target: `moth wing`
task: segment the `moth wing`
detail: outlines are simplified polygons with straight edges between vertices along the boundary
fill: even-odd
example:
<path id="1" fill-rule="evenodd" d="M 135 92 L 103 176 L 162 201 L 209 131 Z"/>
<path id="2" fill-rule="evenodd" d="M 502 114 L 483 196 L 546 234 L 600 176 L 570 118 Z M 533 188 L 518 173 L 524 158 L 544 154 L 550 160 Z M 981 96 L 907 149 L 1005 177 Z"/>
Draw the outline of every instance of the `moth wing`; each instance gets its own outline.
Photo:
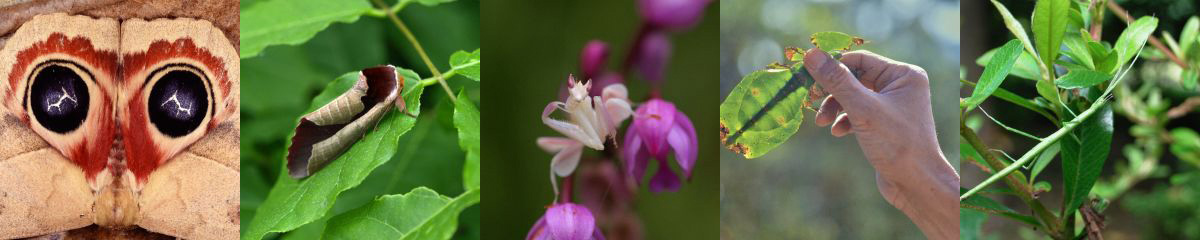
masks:
<path id="1" fill-rule="evenodd" d="M 6 143 L 0 145 L 0 183 L 0 239 L 7 239 L 37 236 L 79 228 L 92 224 L 92 212 L 93 194 L 85 181 L 83 171 L 61 155 L 11 115 L 0 116 L 0 139 L 4 139 Z"/>
<path id="2" fill-rule="evenodd" d="M 238 148 L 240 127 L 237 121 L 230 121 L 220 125 L 186 151 L 166 163 L 151 174 L 139 198 L 141 211 L 138 225 L 148 230 L 188 239 L 238 239 L 240 220 L 240 186 Z"/>

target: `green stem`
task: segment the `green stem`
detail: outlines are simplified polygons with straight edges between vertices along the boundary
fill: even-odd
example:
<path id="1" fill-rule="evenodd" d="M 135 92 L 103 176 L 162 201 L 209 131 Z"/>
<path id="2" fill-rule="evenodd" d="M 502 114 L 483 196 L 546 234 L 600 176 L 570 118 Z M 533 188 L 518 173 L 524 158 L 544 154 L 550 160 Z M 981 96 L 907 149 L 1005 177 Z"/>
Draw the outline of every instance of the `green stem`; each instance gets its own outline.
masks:
<path id="1" fill-rule="evenodd" d="M 1062 223 L 1057 216 L 1043 205 L 1038 200 L 1033 198 L 1033 194 L 1029 184 L 1023 180 L 1025 179 L 1024 173 L 1018 172 L 1011 174 L 996 174 L 991 176 L 1004 176 L 1005 181 L 1016 193 L 1014 194 L 1030 207 L 1036 215 L 1043 223 L 1046 232 L 1053 236 L 1057 235 L 1062 227 L 1058 224 Z M 986 163 L 993 169 L 1006 169 L 1022 165 L 1017 163 L 1007 166 L 994 155 L 975 133 L 975 132 L 964 124 L 960 122 L 960 135 L 973 148 L 984 157 Z M 960 201 L 967 198 L 963 197 Z"/>
<path id="2" fill-rule="evenodd" d="M 431 72 L 447 93 L 452 101 L 456 101 L 456 96 L 445 81 L 440 72 L 427 55 L 419 42 L 406 26 L 400 18 L 396 15 L 396 11 L 400 10 L 397 8 L 385 14 L 399 29 L 410 42 L 411 42 L 418 53 Z M 392 9 L 385 4 L 382 0 L 373 0 L 376 5 L 381 9 Z"/>
<path id="3" fill-rule="evenodd" d="M 985 187 L 993 183 L 1003 177 L 1013 173 L 1016 169 L 1034 159 L 1036 156 L 1058 140 L 1066 135 L 1086 119 L 1097 112 L 1107 101 L 1107 95 L 1091 105 L 1088 109 L 1072 120 L 1064 124 L 1063 127 L 1045 138 L 1011 165 L 1001 170 L 967 192 L 960 197 L 960 201 L 974 194 Z"/>

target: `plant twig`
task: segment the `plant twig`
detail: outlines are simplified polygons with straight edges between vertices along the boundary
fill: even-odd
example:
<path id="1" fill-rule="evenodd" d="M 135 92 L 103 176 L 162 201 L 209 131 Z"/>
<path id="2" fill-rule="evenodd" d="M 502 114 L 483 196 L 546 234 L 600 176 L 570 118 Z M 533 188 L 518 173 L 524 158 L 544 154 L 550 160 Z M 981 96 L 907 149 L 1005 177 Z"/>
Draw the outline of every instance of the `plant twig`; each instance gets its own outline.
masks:
<path id="1" fill-rule="evenodd" d="M 1022 180 L 1026 179 L 1023 173 L 1019 172 L 1015 172 L 1011 174 L 994 174 L 990 180 L 999 176 L 1003 176 L 1006 183 L 1012 189 L 1016 191 L 1015 195 L 1028 205 L 1039 219 L 1043 222 L 1046 227 L 1045 231 L 1051 235 L 1055 235 L 1059 234 L 1061 227 L 1061 222 L 1057 216 L 1043 205 L 1037 200 L 1033 198 L 1032 190 L 1029 185 Z M 971 129 L 964 124 L 960 123 L 960 134 L 963 139 L 982 156 L 987 164 L 993 169 L 1013 169 L 1022 165 L 1015 163 L 1006 167 L 982 142 L 972 129 Z M 965 200 L 969 195 L 964 195 L 959 201 Z M 971 194 L 974 192 L 969 192 L 966 194 Z M 977 187 L 974 191 L 981 188 Z"/>
<path id="2" fill-rule="evenodd" d="M 456 96 L 445 81 L 440 72 L 427 55 L 419 42 L 402 21 L 395 13 L 400 9 L 393 9 L 388 6 L 381 0 L 373 0 L 379 9 L 383 9 L 386 13 L 385 15 L 395 24 L 407 39 L 411 42 L 421 58 L 446 92 L 452 101 L 457 101 Z"/>
<path id="3" fill-rule="evenodd" d="M 1158 38 L 1151 34 L 1149 37 L 1149 43 L 1163 53 L 1177 65 L 1185 69 L 1189 68 L 1188 64 L 1181 59 L 1165 46 L 1161 42 Z M 1108 8 L 1117 16 L 1123 20 L 1126 24 L 1133 22 L 1133 18 L 1128 12 L 1113 1 L 1109 1 L 1107 4 Z"/>
<path id="4" fill-rule="evenodd" d="M 1200 107 L 1200 97 L 1190 97 L 1182 103 L 1168 110 L 1167 115 L 1169 119 L 1173 119 L 1181 117 L 1194 110 Z"/>

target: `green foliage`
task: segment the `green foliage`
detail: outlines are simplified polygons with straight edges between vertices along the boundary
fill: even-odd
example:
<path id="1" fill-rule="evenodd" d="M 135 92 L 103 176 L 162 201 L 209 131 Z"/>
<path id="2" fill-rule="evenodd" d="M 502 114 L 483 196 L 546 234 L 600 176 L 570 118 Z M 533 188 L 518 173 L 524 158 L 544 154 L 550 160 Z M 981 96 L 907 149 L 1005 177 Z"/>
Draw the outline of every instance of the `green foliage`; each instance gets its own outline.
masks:
<path id="1" fill-rule="evenodd" d="M 1022 51 L 1019 40 L 1011 40 L 999 49 L 993 59 L 988 64 L 976 85 L 971 96 L 963 102 L 963 107 L 967 112 L 981 103 L 996 90 L 1008 75 L 1009 70 L 1010 70 Z"/>
<path id="2" fill-rule="evenodd" d="M 398 147 L 395 143 L 414 126 L 416 119 L 395 111 L 390 111 L 377 126 L 339 158 L 333 161 L 325 168 L 304 179 L 294 179 L 281 173 L 267 198 L 256 212 L 256 216 L 242 235 L 242 239 L 260 239 L 267 233 L 289 231 L 317 220 L 327 214 L 341 192 L 356 186 L 371 173 L 374 169 L 392 158 Z M 416 79 L 420 79 L 412 70 L 398 70 L 405 79 L 405 88 L 401 95 L 409 105 L 409 114 L 420 115 L 420 96 L 423 88 Z M 313 108 L 327 103 L 337 95 L 349 89 L 358 78 L 358 71 L 343 75 L 334 81 L 320 94 L 313 100 Z"/>
<path id="3" fill-rule="evenodd" d="M 1171 152 L 1182 160 L 1189 162 L 1195 167 L 1200 168 L 1200 135 L 1195 130 L 1186 128 L 1176 128 L 1171 131 L 1170 135 L 1174 141 L 1170 148 Z"/>
<path id="4" fill-rule="evenodd" d="M 1022 51 L 1018 57 L 1010 71 L 1010 75 L 1031 80 L 1036 80 L 1040 78 L 1039 68 L 1036 59 L 1026 51 Z M 981 66 L 985 66 L 989 64 L 994 55 L 1001 47 L 997 47 L 985 53 L 978 58 L 975 63 Z"/>
<path id="5" fill-rule="evenodd" d="M 406 194 L 382 196 L 368 204 L 332 218 L 326 228 L 324 234 L 324 239 L 448 239 L 452 237 L 457 227 L 458 217 L 463 210 L 479 202 L 481 197 L 478 189 L 470 190 L 455 198 L 443 196 L 432 190 L 424 187 L 419 187 Z"/>
<path id="6" fill-rule="evenodd" d="M 740 133 L 740 137 L 724 143 L 736 152 L 743 154 L 746 158 L 755 158 L 763 155 L 781 144 L 796 133 L 804 117 L 803 110 L 808 94 L 807 89 L 799 88 L 800 82 L 788 69 L 772 69 L 756 71 L 745 77 L 731 92 L 720 106 L 722 132 L 731 135 Z M 786 97 L 779 100 L 773 100 L 781 94 Z M 726 134 L 722 134 L 722 139 L 726 142 Z M 751 119 L 763 119 L 752 122 Z M 773 107 L 768 110 L 766 106 Z"/>
<path id="7" fill-rule="evenodd" d="M 260 1 L 242 9 L 241 18 L 241 45 L 240 54 L 243 59 L 257 56 L 266 47 L 283 44 L 290 45 L 296 45 L 306 42 L 319 32 L 336 22 L 353 22 L 358 20 L 360 16 L 373 9 L 368 1 L 333 1 L 311 0 L 271 0 L 269 1 Z"/>
<path id="8" fill-rule="evenodd" d="M 463 176 L 464 188 L 470 190 L 480 189 L 480 178 L 479 174 L 480 162 L 480 115 L 479 111 L 465 94 L 460 92 L 455 103 L 454 117 L 453 121 L 455 126 L 458 130 L 459 144 L 462 149 L 467 153 L 466 163 L 463 170 Z"/>
<path id="9" fill-rule="evenodd" d="M 828 51 L 837 50 L 848 50 L 852 46 L 857 45 L 861 45 L 864 40 L 860 38 L 854 37 L 844 33 L 838 32 L 817 32 L 812 35 L 811 39 L 811 43 L 818 48 Z"/>
<path id="10" fill-rule="evenodd" d="M 1116 52 L 1118 58 L 1116 62 L 1116 66 L 1122 66 L 1132 58 L 1141 48 L 1146 42 L 1148 38 L 1155 30 L 1158 22 L 1157 18 L 1148 17 L 1142 17 L 1129 25 L 1122 33 L 1116 42 L 1113 48 Z"/>
<path id="11" fill-rule="evenodd" d="M 976 62 L 986 66 L 970 97 L 963 100 L 963 118 L 987 96 L 994 96 L 1041 115 L 1052 121 L 1059 129 L 1044 137 L 1034 136 L 1012 127 L 997 123 L 1010 131 L 1037 141 L 1035 146 L 1010 163 L 997 156 L 999 163 L 979 162 L 988 155 L 1001 156 L 1001 152 L 976 152 L 974 148 L 991 149 L 980 141 L 973 128 L 962 127 L 963 143 L 964 158 L 974 158 L 990 176 L 980 184 L 963 191 L 960 197 L 964 215 L 980 213 L 1008 217 L 1006 207 L 978 194 L 989 185 L 1007 177 L 1010 191 L 1028 205 L 1035 217 L 1013 219 L 1030 224 L 1054 239 L 1072 239 L 1083 233 L 1077 230 L 1083 223 L 1075 212 L 1094 194 L 1093 186 L 1097 185 L 1113 141 L 1113 108 L 1108 103 L 1122 76 L 1146 44 L 1147 40 L 1157 27 L 1157 18 L 1143 17 L 1129 24 L 1114 45 L 1094 40 L 1088 32 L 1092 16 L 1104 10 L 1093 12 L 1082 3 L 1065 0 L 1044 0 L 1036 2 L 1030 23 L 1034 39 L 1030 41 L 1021 23 L 1000 2 L 993 0 L 993 4 L 1016 39 L 979 57 Z M 1054 190 L 1049 181 L 1037 181 L 1037 177 L 1057 156 L 1061 156 L 1063 202 L 1058 214 L 1049 211 L 1036 196 Z M 1002 71 L 1021 78 L 1033 79 L 1038 98 L 1028 99 L 999 87 L 997 72 Z M 980 219 L 966 219 L 962 230 L 977 231 Z M 1021 168 L 1028 171 L 1029 179 L 1013 180 L 1009 173 L 1022 179 Z M 1012 52 L 1018 41 L 1026 48 L 1018 53 Z M 1103 209 L 1105 200 L 1097 199 L 1095 209 Z M 1066 74 L 1057 77 L 1054 69 L 1068 69 Z M 978 232 L 964 232 L 963 236 L 979 236 Z"/>
<path id="12" fill-rule="evenodd" d="M 450 62 L 451 70 L 446 72 L 445 75 L 449 76 L 455 74 L 459 74 L 476 81 L 480 81 L 480 49 L 476 49 L 474 52 L 458 51 L 451 55 Z"/>
<path id="13" fill-rule="evenodd" d="M 813 109 L 813 102 L 825 96 L 824 92 L 812 77 L 804 66 L 803 58 L 804 50 L 796 47 L 787 47 L 784 54 L 788 64 L 775 63 L 762 70 L 755 71 L 744 77 L 725 99 L 720 108 L 720 139 L 725 147 L 748 158 L 756 158 L 779 146 L 796 133 L 804 117 L 803 109 Z M 838 60 L 842 51 L 863 44 L 865 40 L 839 32 L 819 32 L 812 34 L 810 39 L 812 44 L 820 49 L 829 50 L 832 57 Z"/>
<path id="14" fill-rule="evenodd" d="M 1107 81 L 1113 77 L 1104 73 L 1086 69 L 1072 69 L 1069 73 L 1056 80 L 1054 82 L 1058 87 L 1066 89 L 1087 88 Z"/>
<path id="15" fill-rule="evenodd" d="M 475 103 L 467 95 L 478 87 L 480 59 L 479 49 L 451 54 L 452 49 L 474 48 L 477 40 L 453 34 L 430 36 L 432 51 L 439 62 L 450 63 L 445 76 L 462 75 L 471 80 L 450 81 L 467 85 L 455 102 L 445 101 L 454 93 L 425 92 L 423 88 L 437 84 L 438 79 L 423 79 L 415 72 L 404 67 L 397 68 L 405 83 L 400 95 L 407 104 L 407 114 L 392 110 L 347 152 L 310 177 L 299 180 L 286 177 L 283 156 L 288 144 L 286 140 L 300 115 L 328 102 L 352 86 L 359 69 L 383 64 L 433 66 L 429 61 L 424 64 L 405 63 L 416 56 L 409 46 L 388 46 L 395 42 L 404 43 L 385 17 L 413 3 L 431 6 L 451 1 L 403 0 L 386 10 L 373 8 L 370 1 L 362 0 L 342 2 L 290 1 L 271 0 L 244 3 L 242 21 L 243 91 L 250 92 L 243 101 L 243 136 L 242 239 L 271 238 L 271 233 L 281 233 L 284 239 L 325 238 L 359 239 L 365 237 L 421 239 L 478 238 L 478 206 L 480 192 L 479 171 L 479 113 Z M 459 16 L 423 16 L 405 18 L 409 21 L 452 19 Z M 417 34 L 433 26 L 441 27 L 457 21 L 437 21 L 439 24 L 420 24 Z M 421 116 L 421 106 L 430 103 L 446 112 L 436 111 Z M 466 159 L 462 161 L 418 161 L 413 159 Z M 300 46 L 267 48 L 276 45 L 296 45 Z M 409 167 L 422 169 L 418 171 L 404 171 Z M 332 73 L 352 72 L 336 77 Z M 439 119 L 445 119 L 446 125 L 439 125 Z M 458 223 L 460 212 L 464 222 Z"/>
<path id="16" fill-rule="evenodd" d="M 1102 111 L 1085 120 L 1068 136 L 1060 140 L 1064 184 L 1063 185 L 1065 199 L 1063 203 L 1064 208 L 1073 211 L 1086 200 L 1102 169 L 1107 158 L 1112 139 L 1112 114 L 1111 107 L 1102 107 Z"/>
<path id="17" fill-rule="evenodd" d="M 1033 31 L 1035 48 L 1039 51 L 1038 54 L 1044 64 L 1052 65 L 1057 60 L 1059 48 L 1061 44 L 1068 22 L 1068 11 L 1070 7 L 1069 0 L 1042 0 L 1037 2 L 1032 17 L 1031 27 Z"/>

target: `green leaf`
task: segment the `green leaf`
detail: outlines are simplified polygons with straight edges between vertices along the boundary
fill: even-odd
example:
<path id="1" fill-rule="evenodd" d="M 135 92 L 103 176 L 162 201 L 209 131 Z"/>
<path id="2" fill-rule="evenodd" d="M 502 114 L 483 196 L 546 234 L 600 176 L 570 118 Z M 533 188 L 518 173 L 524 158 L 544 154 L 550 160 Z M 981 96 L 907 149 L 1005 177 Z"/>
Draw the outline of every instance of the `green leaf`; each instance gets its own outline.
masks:
<path id="1" fill-rule="evenodd" d="M 1022 46 L 1018 40 L 1011 40 L 1003 46 L 986 66 L 971 96 L 966 99 L 963 103 L 965 111 L 969 111 L 980 104 L 998 88 L 1007 76 L 1014 63 L 1022 51 Z"/>
<path id="2" fill-rule="evenodd" d="M 1116 51 L 1118 58 L 1116 62 L 1116 66 L 1122 66 L 1132 58 L 1141 48 L 1145 43 L 1150 35 L 1153 33 L 1157 26 L 1158 20 L 1154 17 L 1145 16 L 1140 18 L 1128 26 L 1122 33 L 1116 42 L 1113 48 Z"/>
<path id="3" fill-rule="evenodd" d="M 1086 200 L 1103 167 L 1104 163 L 1107 158 L 1112 139 L 1112 113 L 1111 106 L 1102 106 L 1097 113 L 1082 121 L 1078 127 L 1060 140 L 1064 184 L 1063 185 L 1064 193 L 1063 208 L 1071 212 Z"/>
<path id="4" fill-rule="evenodd" d="M 1060 95 L 1057 88 L 1054 83 L 1055 82 L 1044 80 L 1036 80 L 1035 86 L 1037 93 L 1042 97 L 1054 103 L 1060 101 Z"/>
<path id="5" fill-rule="evenodd" d="M 812 81 L 805 68 L 795 78 L 788 69 L 767 69 L 753 72 L 742 79 L 726 98 L 720 107 L 721 143 L 736 153 L 742 154 L 747 158 L 755 158 L 763 155 L 781 144 L 797 132 L 804 116 L 803 110 L 808 100 L 808 90 L 802 86 L 801 76 L 806 76 Z"/>
<path id="6" fill-rule="evenodd" d="M 337 22 L 347 23 L 357 21 L 359 17 L 372 9 L 368 1 L 281 0 L 260 1 L 242 9 L 241 14 L 241 45 L 240 54 L 242 59 L 249 58 L 256 56 L 265 48 L 274 45 L 284 44 L 289 45 L 298 45 L 304 43 L 331 24 Z"/>
<path id="7" fill-rule="evenodd" d="M 1040 79 L 1039 67 L 1034 57 L 1026 51 L 1023 50 L 1010 71 L 1010 75 L 1026 79 L 1035 80 Z M 990 50 L 977 59 L 976 63 L 981 66 L 986 66 L 990 61 L 996 52 L 1001 48 L 997 46 L 997 48 Z"/>
<path id="8" fill-rule="evenodd" d="M 991 0 L 991 1 L 1003 18 L 1006 26 L 1017 39 L 1021 41 L 1028 53 L 1036 55 L 1037 51 L 1034 47 L 1033 42 L 1029 38 L 1024 28 L 1020 22 L 1016 20 L 1004 5 L 995 0 Z M 1039 78 L 1031 78 L 1035 80 Z M 1036 59 L 1035 59 L 1035 61 L 1041 61 Z"/>
<path id="9" fill-rule="evenodd" d="M 1195 167 L 1200 167 L 1200 134 L 1191 129 L 1182 127 L 1173 129 L 1170 133 L 1170 135 L 1173 141 L 1170 146 L 1171 153 L 1183 160 L 1192 163 Z"/>
<path id="10" fill-rule="evenodd" d="M 1001 216 L 1036 226 L 1038 226 L 1037 220 L 1031 216 L 1023 215 L 1010 208 L 999 203 L 987 197 L 978 195 L 974 195 L 960 202 L 960 208 L 971 209 L 993 215 Z"/>
<path id="11" fill-rule="evenodd" d="M 1056 143 L 1046 148 L 1043 152 L 1039 153 L 1038 157 L 1035 161 L 1032 169 L 1030 175 L 1029 182 L 1034 182 L 1039 173 L 1043 171 L 1055 157 L 1059 154 L 1060 148 L 1060 144 Z"/>
<path id="12" fill-rule="evenodd" d="M 1091 57 L 1093 60 L 1094 69 L 1100 72 L 1112 74 L 1116 71 L 1116 64 L 1118 57 L 1116 53 L 1110 48 L 1098 42 L 1090 41 L 1087 44 Z"/>
<path id="13" fill-rule="evenodd" d="M 241 239 L 261 239 L 268 233 L 290 231 L 319 219 L 328 213 L 340 193 L 358 185 L 376 168 L 392 158 L 397 151 L 397 141 L 414 126 L 416 119 L 395 111 L 391 111 L 380 120 L 377 126 L 356 143 L 344 154 L 321 170 L 306 178 L 298 180 L 280 173 L 275 185 L 256 213 L 248 228 L 242 232 Z M 405 77 L 405 87 L 401 94 L 407 104 L 411 114 L 416 115 L 420 114 L 420 96 L 423 89 L 418 82 L 420 78 L 416 73 L 410 70 L 398 68 L 398 73 Z M 357 79 L 359 73 L 356 71 L 340 76 L 313 100 L 312 108 L 326 104 L 339 94 L 350 88 Z M 280 164 L 281 173 L 287 172 L 286 165 Z"/>
<path id="14" fill-rule="evenodd" d="M 1200 59 L 1200 17 L 1196 16 L 1191 16 L 1181 31 L 1180 46 L 1181 54 L 1179 54 L 1179 58 L 1187 59 L 1191 58 Z"/>
<path id="15" fill-rule="evenodd" d="M 480 201 L 480 194 L 478 189 L 469 190 L 456 198 L 451 198 L 443 196 L 432 190 L 424 187 L 419 187 L 406 194 L 381 196 L 372 202 L 358 208 L 331 218 L 324 232 L 324 239 L 450 239 L 454 234 L 458 226 L 458 217 L 462 211 Z"/>
<path id="16" fill-rule="evenodd" d="M 1087 44 L 1088 40 L 1083 38 L 1083 37 L 1072 34 L 1068 34 L 1064 41 L 1068 49 L 1064 53 L 1076 63 L 1080 64 L 1090 69 L 1096 69 Z"/>
<path id="17" fill-rule="evenodd" d="M 399 4 L 406 4 L 414 1 L 426 6 L 435 6 L 444 3 L 454 2 L 456 0 L 401 0 Z"/>
<path id="18" fill-rule="evenodd" d="M 814 46 L 815 46 L 826 51 L 841 50 L 847 50 L 854 45 L 861 45 L 863 40 L 860 38 L 851 36 L 841 32 L 817 32 L 812 35 L 810 40 Z"/>
<path id="19" fill-rule="evenodd" d="M 960 208 L 960 228 L 961 240 L 970 240 L 983 239 L 982 232 L 982 226 L 987 218 L 986 214 L 982 212 L 968 208 Z"/>
<path id="20" fill-rule="evenodd" d="M 1110 80 L 1113 77 L 1107 74 L 1086 69 L 1072 69 L 1070 72 L 1056 80 L 1055 83 L 1059 87 L 1067 89 L 1084 88 L 1090 87 Z"/>
<path id="21" fill-rule="evenodd" d="M 1061 43 L 1069 20 L 1068 15 L 1070 8 L 1070 0 L 1041 0 L 1036 3 L 1031 22 L 1035 46 L 1043 63 L 1046 64 L 1048 69 L 1053 69 L 1052 64 L 1056 61 Z"/>
<path id="22" fill-rule="evenodd" d="M 1045 181 L 1038 181 L 1040 182 L 1036 182 L 1033 186 L 1034 191 L 1037 192 L 1048 192 L 1052 190 L 1052 186 L 1049 182 Z"/>
<path id="23" fill-rule="evenodd" d="M 989 171 L 995 171 L 998 169 L 993 169 L 988 165 L 986 161 L 980 153 L 978 153 L 972 145 L 964 139 L 960 137 L 960 155 L 962 160 L 970 160 L 974 161 L 979 165 Z"/>
<path id="24" fill-rule="evenodd" d="M 467 153 L 467 157 L 463 172 L 463 176 L 464 188 L 469 190 L 474 189 L 479 189 L 480 183 L 480 113 L 474 104 L 464 92 L 460 92 L 456 99 L 453 120 L 455 126 L 458 130 L 459 146 Z"/>
<path id="25" fill-rule="evenodd" d="M 472 52 L 458 51 L 451 55 L 450 60 L 451 69 L 446 74 L 448 75 L 454 73 L 459 74 L 476 81 L 480 81 L 480 66 L 481 64 L 480 49 L 477 49 Z"/>

